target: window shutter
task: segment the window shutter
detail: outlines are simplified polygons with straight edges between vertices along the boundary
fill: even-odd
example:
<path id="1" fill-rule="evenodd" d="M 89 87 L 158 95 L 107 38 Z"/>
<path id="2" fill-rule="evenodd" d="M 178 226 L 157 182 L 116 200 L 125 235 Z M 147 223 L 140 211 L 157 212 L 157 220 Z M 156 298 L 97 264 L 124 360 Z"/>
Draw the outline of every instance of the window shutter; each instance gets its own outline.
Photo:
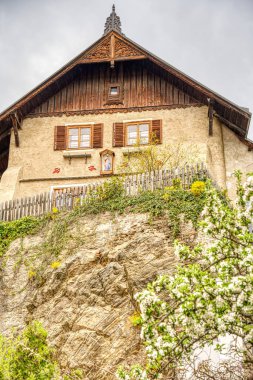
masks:
<path id="1" fill-rule="evenodd" d="M 55 126 L 54 143 L 54 150 L 62 150 L 66 149 L 66 127 L 64 126 Z"/>
<path id="2" fill-rule="evenodd" d="M 162 120 L 152 120 L 152 127 L 151 129 L 152 137 L 156 137 L 155 138 L 157 144 L 161 144 L 162 142 Z"/>
<path id="3" fill-rule="evenodd" d="M 102 148 L 103 144 L 103 124 L 94 124 L 93 131 L 93 145 L 92 143 L 93 148 Z"/>
<path id="4" fill-rule="evenodd" d="M 122 123 L 114 123 L 113 134 L 113 146 L 116 147 L 123 147 L 124 145 L 124 124 Z"/>

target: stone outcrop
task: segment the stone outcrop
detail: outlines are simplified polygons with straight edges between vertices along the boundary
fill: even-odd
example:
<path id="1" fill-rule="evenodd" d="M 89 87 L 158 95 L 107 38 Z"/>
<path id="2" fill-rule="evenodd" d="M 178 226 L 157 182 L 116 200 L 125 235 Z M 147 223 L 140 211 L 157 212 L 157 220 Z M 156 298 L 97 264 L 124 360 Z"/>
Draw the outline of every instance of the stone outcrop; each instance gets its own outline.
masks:
<path id="1" fill-rule="evenodd" d="M 83 368 L 85 380 L 115 379 L 115 371 L 118 366 L 143 361 L 145 357 L 139 337 L 139 329 L 133 326 L 129 318 L 136 310 L 133 294 L 144 287 L 159 274 L 172 271 L 176 264 L 173 249 L 173 238 L 166 218 L 150 222 L 149 217 L 143 214 L 134 214 L 117 216 L 108 214 L 82 217 L 70 229 L 70 236 L 63 251 L 58 258 L 61 263 L 58 269 L 53 269 L 43 261 L 43 256 L 33 256 L 37 246 L 42 243 L 44 236 L 34 236 L 13 242 L 2 263 L 0 299 L 1 308 L 0 315 L 0 330 L 6 334 L 14 327 L 21 328 L 30 320 L 40 320 L 49 333 L 49 341 L 56 348 L 57 358 L 63 368 Z M 29 266 L 31 262 L 43 267 L 43 281 L 38 285 L 35 280 L 29 278 Z M 180 237 L 188 243 L 194 239 L 194 232 L 190 227 L 184 229 L 184 235 Z M 81 243 L 77 244 L 79 238 Z"/>

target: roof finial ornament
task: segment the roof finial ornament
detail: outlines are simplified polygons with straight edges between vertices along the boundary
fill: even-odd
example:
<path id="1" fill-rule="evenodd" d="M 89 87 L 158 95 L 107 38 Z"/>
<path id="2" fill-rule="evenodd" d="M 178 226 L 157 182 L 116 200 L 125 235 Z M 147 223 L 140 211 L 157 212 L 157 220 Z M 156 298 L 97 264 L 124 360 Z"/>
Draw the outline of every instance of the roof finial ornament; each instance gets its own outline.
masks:
<path id="1" fill-rule="evenodd" d="M 105 25 L 104 31 L 104 35 L 105 35 L 111 31 L 114 30 L 121 34 L 123 34 L 121 30 L 121 22 L 120 17 L 116 14 L 115 9 L 115 4 L 113 4 L 112 9 L 112 11 L 110 15 L 107 19 Z"/>

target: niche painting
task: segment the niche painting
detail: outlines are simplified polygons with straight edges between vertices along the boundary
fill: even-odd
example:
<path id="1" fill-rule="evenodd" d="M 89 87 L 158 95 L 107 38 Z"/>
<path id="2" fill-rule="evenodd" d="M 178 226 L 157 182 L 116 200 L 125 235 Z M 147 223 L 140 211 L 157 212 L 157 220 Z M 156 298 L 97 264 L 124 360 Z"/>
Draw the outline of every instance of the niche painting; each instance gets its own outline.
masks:
<path id="1" fill-rule="evenodd" d="M 114 159 L 114 152 L 111 151 L 107 149 L 101 152 L 100 151 L 101 161 L 101 174 L 105 174 L 104 175 L 108 174 L 108 175 L 113 173 Z"/>

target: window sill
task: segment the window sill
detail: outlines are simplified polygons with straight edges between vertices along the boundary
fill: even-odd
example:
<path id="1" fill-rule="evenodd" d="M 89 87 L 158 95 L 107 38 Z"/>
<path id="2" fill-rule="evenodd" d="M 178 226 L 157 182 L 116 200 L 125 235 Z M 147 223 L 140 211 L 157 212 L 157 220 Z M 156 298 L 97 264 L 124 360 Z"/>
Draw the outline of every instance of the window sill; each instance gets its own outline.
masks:
<path id="1" fill-rule="evenodd" d="M 63 157 L 66 158 L 80 158 L 85 157 L 85 158 L 93 156 L 92 155 L 92 150 L 74 150 L 76 151 L 68 150 L 64 150 L 63 153 Z"/>

